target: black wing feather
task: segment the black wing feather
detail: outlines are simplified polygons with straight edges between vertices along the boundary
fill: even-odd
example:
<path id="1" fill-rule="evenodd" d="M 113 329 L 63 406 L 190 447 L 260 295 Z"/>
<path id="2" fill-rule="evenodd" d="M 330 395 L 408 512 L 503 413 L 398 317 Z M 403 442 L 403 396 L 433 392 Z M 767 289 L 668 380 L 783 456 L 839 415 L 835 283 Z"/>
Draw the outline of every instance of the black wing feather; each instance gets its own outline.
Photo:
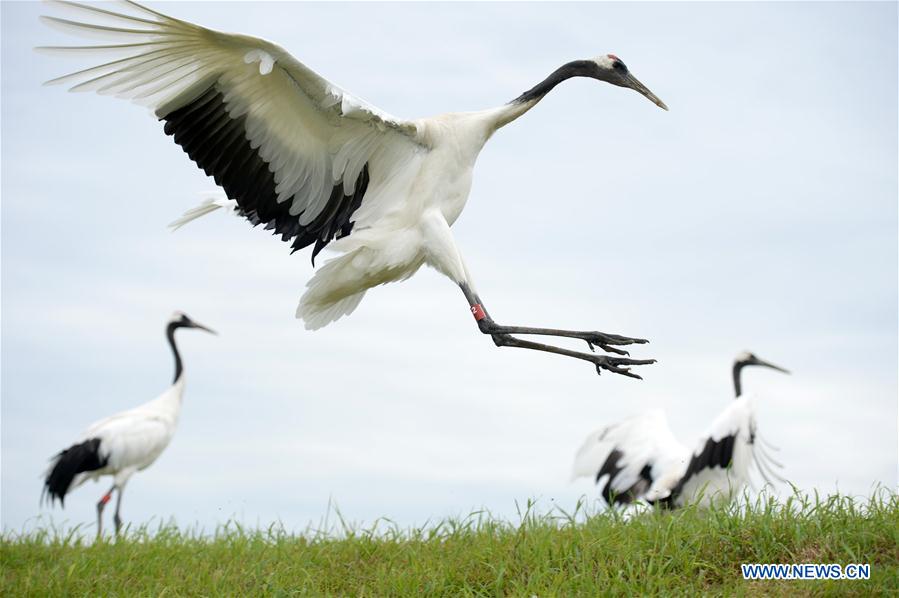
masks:
<path id="1" fill-rule="evenodd" d="M 596 484 L 605 475 L 609 476 L 602 490 L 602 495 L 609 505 L 618 504 L 629 504 L 647 492 L 653 481 L 650 464 L 645 464 L 640 472 L 640 478 L 631 487 L 621 491 L 615 491 L 612 487 L 615 478 L 624 468 L 617 465 L 624 454 L 617 449 L 613 449 L 600 469 L 596 477 Z"/>
<path id="2" fill-rule="evenodd" d="M 290 215 L 291 200 L 278 203 L 274 173 L 246 137 L 246 114 L 235 118 L 226 111 L 223 92 L 214 83 L 188 103 L 165 114 L 159 119 L 165 121 L 164 130 L 207 175 L 211 176 L 238 205 L 238 212 L 255 226 L 260 224 L 290 243 L 293 252 L 314 244 L 312 256 L 313 265 L 316 256 L 330 241 L 351 234 L 353 227 L 352 216 L 361 205 L 369 180 L 368 164 L 364 165 L 351 194 L 345 195 L 343 183 L 339 182 L 334 186 L 326 205 L 313 221 L 305 225 L 299 223 L 299 215 Z"/>
<path id="3" fill-rule="evenodd" d="M 707 439 L 701 451 L 693 456 L 684 474 L 671 493 L 669 499 L 671 500 L 680 495 L 685 485 L 693 476 L 697 475 L 703 470 L 717 467 L 725 469 L 731 466 L 736 439 L 736 435 L 728 435 L 716 441 L 711 438 Z"/>

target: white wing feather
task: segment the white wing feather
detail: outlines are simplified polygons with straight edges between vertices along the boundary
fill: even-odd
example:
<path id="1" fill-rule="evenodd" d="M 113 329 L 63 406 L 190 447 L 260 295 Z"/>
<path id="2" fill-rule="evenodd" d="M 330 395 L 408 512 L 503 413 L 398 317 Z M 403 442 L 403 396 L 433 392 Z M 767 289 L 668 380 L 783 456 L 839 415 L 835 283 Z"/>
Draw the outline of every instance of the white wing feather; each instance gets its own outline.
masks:
<path id="1" fill-rule="evenodd" d="M 690 453 L 674 436 L 670 430 L 664 412 L 660 410 L 652 410 L 590 434 L 577 453 L 571 477 L 586 477 L 595 478 L 612 453 L 617 450 L 622 454 L 616 465 L 621 470 L 612 478 L 610 489 L 617 494 L 622 494 L 630 490 L 640 479 L 643 468 L 649 465 L 653 482 L 646 493 L 658 497 L 664 497 L 676 483 L 686 466 Z"/>
<path id="2" fill-rule="evenodd" d="M 239 207 L 236 201 L 228 198 L 222 194 L 216 194 L 216 195 L 208 197 L 199 205 L 186 211 L 182 216 L 172 222 L 168 226 L 172 231 L 176 231 L 186 224 L 196 219 L 211 213 L 221 208 L 232 211 L 236 210 Z"/>
<path id="3" fill-rule="evenodd" d="M 709 426 L 699 441 L 693 453 L 687 477 L 682 481 L 677 503 L 682 504 L 699 500 L 700 504 L 707 505 L 718 500 L 731 500 L 743 489 L 750 480 L 749 468 L 755 458 L 753 448 L 756 433 L 755 402 L 751 395 L 743 395 L 731 403 Z M 717 466 L 710 467 L 699 461 L 710 440 L 715 443 L 728 437 L 734 437 L 731 462 L 728 468 Z"/>
<path id="4" fill-rule="evenodd" d="M 127 0 L 124 4 L 140 15 L 130 15 L 72 2 L 55 1 L 56 5 L 80 14 L 84 18 L 113 20 L 115 26 L 44 16 L 45 23 L 82 36 L 118 39 L 127 43 L 96 46 L 43 48 L 75 54 L 87 51 L 119 56 L 114 60 L 55 79 L 47 83 L 74 83 L 71 91 L 91 91 L 135 100 L 151 106 L 160 118 L 189 103 L 214 84 L 223 92 L 227 111 L 233 119 L 246 115 L 246 137 L 274 174 L 278 203 L 290 202 L 290 214 L 298 216 L 301 226 L 309 223 L 321 213 L 335 184 L 342 182 L 347 193 L 352 190 L 364 165 L 369 164 L 373 184 L 389 185 L 394 173 L 413 163 L 415 154 L 427 150 L 421 143 L 415 123 L 390 116 L 326 80 L 273 43 L 249 36 L 218 32 L 176 19 Z M 372 204 L 405 197 L 369 189 L 361 216 L 353 219 L 362 227 L 365 214 L 374 219 L 391 208 Z"/>

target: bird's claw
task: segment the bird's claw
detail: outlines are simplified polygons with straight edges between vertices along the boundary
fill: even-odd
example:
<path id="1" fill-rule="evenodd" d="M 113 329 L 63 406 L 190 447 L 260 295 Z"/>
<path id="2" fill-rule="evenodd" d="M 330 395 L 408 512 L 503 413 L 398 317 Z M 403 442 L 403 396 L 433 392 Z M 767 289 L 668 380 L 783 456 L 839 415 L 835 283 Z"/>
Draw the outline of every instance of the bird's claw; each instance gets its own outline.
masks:
<path id="1" fill-rule="evenodd" d="M 600 375 L 603 369 L 618 374 L 637 379 L 643 379 L 638 375 L 631 372 L 629 366 L 654 364 L 657 360 L 651 359 L 634 359 L 627 357 L 622 357 L 589 353 L 574 352 L 554 346 L 536 343 L 520 339 L 508 333 L 496 332 L 490 334 L 494 343 L 499 347 L 503 346 L 524 348 L 561 354 L 592 362 Z M 606 351 L 626 355 L 625 351 L 611 347 L 604 342 L 597 341 L 592 338 L 587 341 L 593 351 L 594 343 Z M 631 339 L 624 337 L 617 337 L 631 343 L 644 342 L 639 339 Z M 584 338 L 582 335 L 575 338 Z"/>
<path id="2" fill-rule="evenodd" d="M 632 372 L 629 367 L 622 366 L 647 365 L 656 363 L 656 359 L 636 359 L 612 357 L 608 356 L 597 355 L 590 360 L 596 365 L 597 373 L 601 375 L 603 369 L 614 373 L 633 378 L 642 380 L 641 376 Z"/>
<path id="3" fill-rule="evenodd" d="M 597 343 L 600 348 L 604 351 L 608 353 L 613 353 L 625 356 L 629 356 L 629 352 L 625 350 L 616 348 L 604 343 Z M 591 352 L 595 352 L 595 348 L 594 343 L 587 339 L 586 341 Z"/>
<path id="4" fill-rule="evenodd" d="M 646 344 L 650 341 L 646 339 L 628 337 L 594 331 L 585 333 L 582 338 L 586 341 L 591 350 L 594 350 L 594 346 L 600 346 L 604 351 L 626 355 L 629 354 L 623 350 L 610 348 L 613 346 L 621 346 L 633 344 Z"/>

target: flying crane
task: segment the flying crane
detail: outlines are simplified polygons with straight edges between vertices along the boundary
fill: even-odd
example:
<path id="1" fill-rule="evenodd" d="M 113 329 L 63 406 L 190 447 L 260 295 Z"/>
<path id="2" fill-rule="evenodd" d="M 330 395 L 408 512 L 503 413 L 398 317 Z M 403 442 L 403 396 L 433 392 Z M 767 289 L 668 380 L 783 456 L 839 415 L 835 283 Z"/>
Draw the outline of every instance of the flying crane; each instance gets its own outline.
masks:
<path id="1" fill-rule="evenodd" d="M 630 367 L 654 363 L 653 359 L 632 359 L 622 347 L 647 340 L 600 332 L 504 325 L 494 321 L 477 291 L 450 229 L 464 208 L 470 191 L 474 164 L 484 144 L 499 129 L 528 112 L 558 84 L 575 77 L 584 77 L 635 90 L 663 109 L 668 109 L 613 53 L 565 63 L 539 83 L 502 106 L 473 112 L 459 112 L 412 120 L 396 118 L 364 102 L 325 79 L 273 43 L 245 35 L 223 33 L 191 24 L 130 1 L 124 3 L 135 15 L 73 2 L 58 1 L 52 4 L 78 14 L 83 21 L 44 15 L 44 23 L 78 35 L 112 39 L 103 45 L 43 48 L 68 54 L 106 54 L 115 59 L 47 82 L 73 84 L 71 91 L 91 91 L 131 99 L 150 106 L 168 134 L 226 193 L 238 215 L 277 234 L 296 251 L 312 245 L 312 261 L 326 246 L 340 254 L 324 263 L 310 280 L 295 312 L 308 329 L 318 329 L 352 312 L 372 287 L 409 278 L 424 264 L 440 271 L 460 288 L 479 329 L 501 347 L 516 347 L 558 354 L 591 362 L 597 369 L 638 378 Z M 590 353 L 522 339 L 515 335 L 574 338 L 587 342 Z M 213 211 L 219 204 L 206 203 L 182 221 Z M 595 346 L 610 354 L 594 353 Z"/>

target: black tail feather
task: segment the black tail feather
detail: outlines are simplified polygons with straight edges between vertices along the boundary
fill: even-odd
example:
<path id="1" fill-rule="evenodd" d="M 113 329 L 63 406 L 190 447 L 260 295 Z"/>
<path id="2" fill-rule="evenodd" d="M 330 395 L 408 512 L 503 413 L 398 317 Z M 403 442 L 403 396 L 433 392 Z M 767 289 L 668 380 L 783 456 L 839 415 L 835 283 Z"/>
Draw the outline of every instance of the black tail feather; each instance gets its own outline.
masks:
<path id="1" fill-rule="evenodd" d="M 51 504 L 56 498 L 64 508 L 64 499 L 75 477 L 79 473 L 100 469 L 106 466 L 108 459 L 101 457 L 99 450 L 101 440 L 97 438 L 92 438 L 63 450 L 54 457 L 54 462 L 45 479 L 42 496 L 47 496 Z"/>

